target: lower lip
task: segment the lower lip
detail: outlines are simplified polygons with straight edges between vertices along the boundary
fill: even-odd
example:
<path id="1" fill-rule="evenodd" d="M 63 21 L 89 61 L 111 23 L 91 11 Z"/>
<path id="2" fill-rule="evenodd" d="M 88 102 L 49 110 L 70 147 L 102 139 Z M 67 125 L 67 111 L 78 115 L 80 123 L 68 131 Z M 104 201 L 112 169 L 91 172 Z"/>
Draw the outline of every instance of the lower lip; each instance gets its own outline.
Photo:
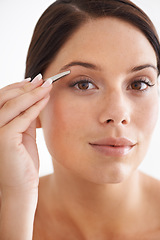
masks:
<path id="1" fill-rule="evenodd" d="M 120 157 L 122 157 L 126 155 L 132 150 L 133 146 L 119 146 L 115 147 L 111 146 L 97 145 L 90 144 L 95 150 L 107 156 Z"/>

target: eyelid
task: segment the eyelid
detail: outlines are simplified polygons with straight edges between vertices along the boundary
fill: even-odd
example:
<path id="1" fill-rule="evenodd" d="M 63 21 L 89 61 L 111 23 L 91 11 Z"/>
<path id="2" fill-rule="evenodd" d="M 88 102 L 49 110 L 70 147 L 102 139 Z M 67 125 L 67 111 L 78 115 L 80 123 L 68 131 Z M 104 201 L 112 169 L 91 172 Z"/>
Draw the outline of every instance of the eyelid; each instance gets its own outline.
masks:
<path id="1" fill-rule="evenodd" d="M 144 75 L 139 75 L 135 77 L 132 78 L 135 80 L 140 80 L 150 82 L 151 84 L 154 83 L 155 77 L 153 75 L 149 74 L 142 74 Z"/>
<path id="2" fill-rule="evenodd" d="M 142 92 L 147 91 L 147 90 L 155 85 L 156 84 L 152 82 L 154 81 L 152 81 L 147 77 L 139 77 L 131 81 L 130 82 L 128 86 L 128 89 L 131 90 L 139 92 Z M 146 84 L 146 88 L 144 89 L 138 90 L 140 89 L 132 89 L 131 85 L 135 83 L 142 83 Z"/>
<path id="3" fill-rule="evenodd" d="M 133 83 L 137 82 L 141 82 L 147 84 L 145 85 L 151 86 L 155 84 L 152 84 L 152 83 L 148 78 L 144 79 L 145 78 L 140 78 L 135 80 L 134 79 Z"/>
<path id="4" fill-rule="evenodd" d="M 145 76 L 140 76 L 132 78 L 129 82 L 129 85 L 135 82 L 143 82 L 147 84 L 153 85 L 154 84 L 153 80 L 150 79 L 152 78 Z"/>
<path id="5" fill-rule="evenodd" d="M 91 89 L 88 89 L 88 92 L 90 90 L 99 89 L 99 84 L 95 83 L 95 82 L 91 77 L 84 75 L 79 75 L 79 76 L 72 78 L 74 79 L 70 81 L 69 86 L 70 87 L 74 87 L 77 89 L 75 90 L 83 91 L 87 91 L 87 89 L 85 90 L 80 89 L 75 87 L 77 85 L 75 84 L 82 83 L 90 83 L 94 85 L 95 86 Z M 140 82 L 146 84 L 146 88 L 145 91 L 146 90 L 150 87 L 154 86 L 156 84 L 155 82 L 155 78 L 153 81 L 153 77 L 144 75 L 140 76 L 138 76 L 132 77 L 128 83 L 126 81 L 126 87 L 131 90 L 132 88 L 131 89 L 131 84 L 138 82 Z M 140 91 L 142 92 L 143 90 L 138 90 L 136 91 Z M 133 90 L 135 91 L 134 88 Z"/>
<path id="6" fill-rule="evenodd" d="M 70 87 L 74 87 L 76 84 L 86 82 L 86 83 L 90 83 L 94 85 L 96 88 L 96 85 L 94 81 L 94 80 L 87 76 L 78 76 L 80 77 L 76 77 L 74 80 L 73 79 L 69 85 Z"/>

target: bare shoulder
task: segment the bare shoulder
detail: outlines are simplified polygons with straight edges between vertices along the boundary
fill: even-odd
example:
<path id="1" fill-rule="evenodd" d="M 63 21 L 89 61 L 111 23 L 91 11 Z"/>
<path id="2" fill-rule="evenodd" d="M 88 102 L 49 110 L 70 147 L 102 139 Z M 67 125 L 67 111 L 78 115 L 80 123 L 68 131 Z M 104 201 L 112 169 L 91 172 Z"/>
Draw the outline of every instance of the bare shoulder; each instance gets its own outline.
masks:
<path id="1" fill-rule="evenodd" d="M 39 181 L 38 198 L 38 208 L 39 206 L 42 212 L 44 207 L 45 208 L 52 205 L 49 204 L 49 203 L 51 195 L 52 185 L 50 184 L 52 180 L 51 181 L 52 175 L 45 175 L 47 176 L 40 177 Z M 53 205 L 53 202 L 52 203 Z"/>
<path id="2" fill-rule="evenodd" d="M 155 212 L 156 215 L 159 220 L 159 227 L 160 225 L 160 180 L 154 178 L 143 173 L 140 173 L 140 182 L 142 191 L 144 196 L 145 202 L 147 204 L 146 202 L 148 202 L 148 206 L 151 211 Z"/>
<path id="3" fill-rule="evenodd" d="M 40 178 L 39 182 L 38 201 L 37 209 L 36 210 L 34 223 L 33 240 L 49 239 L 47 240 L 53 239 L 52 237 L 54 236 L 53 231 L 53 225 L 54 227 L 53 220 L 53 212 L 51 211 L 51 207 L 49 193 L 49 189 L 50 175 L 48 175 Z"/>
<path id="4" fill-rule="evenodd" d="M 160 180 L 159 180 L 144 173 L 140 172 L 140 183 L 142 187 L 145 192 L 150 194 L 151 197 L 152 195 L 158 199 L 160 199 Z"/>
<path id="5" fill-rule="evenodd" d="M 152 233 L 147 234 L 147 236 L 141 239 L 136 239 L 139 240 L 159 240 L 160 238 L 160 230 L 158 230 Z"/>
<path id="6" fill-rule="evenodd" d="M 160 238 L 160 180 L 156 179 L 141 172 L 140 173 L 140 177 L 139 181 L 143 195 L 143 206 L 145 206 L 146 212 L 147 213 L 145 222 L 148 222 L 147 219 L 149 215 L 149 219 L 148 219 L 150 223 L 149 226 L 151 226 L 151 224 L 155 227 L 153 231 L 147 233 L 146 236 L 141 240 L 159 240 Z"/>
<path id="7" fill-rule="evenodd" d="M 0 191 L 0 213 L 1 211 L 1 205 L 2 199 L 1 192 L 1 188 Z"/>

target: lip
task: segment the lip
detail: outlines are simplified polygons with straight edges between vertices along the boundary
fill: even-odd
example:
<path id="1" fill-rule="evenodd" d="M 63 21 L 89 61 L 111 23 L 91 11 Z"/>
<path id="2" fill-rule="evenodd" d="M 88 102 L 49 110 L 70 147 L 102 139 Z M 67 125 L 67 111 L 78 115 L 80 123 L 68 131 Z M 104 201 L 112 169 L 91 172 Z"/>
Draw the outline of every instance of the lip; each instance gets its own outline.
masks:
<path id="1" fill-rule="evenodd" d="M 107 156 L 120 157 L 122 157 L 128 154 L 136 144 L 135 142 L 127 138 L 115 138 L 109 137 L 111 138 L 106 138 L 95 141 L 96 142 L 89 143 L 93 148 L 95 150 Z"/>

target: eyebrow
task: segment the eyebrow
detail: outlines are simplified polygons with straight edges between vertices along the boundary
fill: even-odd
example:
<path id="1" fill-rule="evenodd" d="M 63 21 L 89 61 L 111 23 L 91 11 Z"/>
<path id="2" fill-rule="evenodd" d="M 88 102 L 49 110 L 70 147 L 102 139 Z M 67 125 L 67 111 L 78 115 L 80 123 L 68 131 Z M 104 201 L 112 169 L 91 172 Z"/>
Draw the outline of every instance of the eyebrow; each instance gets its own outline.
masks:
<path id="1" fill-rule="evenodd" d="M 73 61 L 63 66 L 60 70 L 61 71 L 66 70 L 71 67 L 74 66 L 79 66 L 89 69 L 96 70 L 100 70 L 98 71 L 102 70 L 101 67 L 96 65 L 92 63 L 80 61 Z M 131 72 L 135 72 L 140 71 L 146 68 L 150 68 L 154 69 L 157 73 L 158 75 L 158 68 L 151 64 L 146 64 L 138 66 L 137 66 L 132 69 L 131 68 Z"/>
<path id="2" fill-rule="evenodd" d="M 92 63 L 79 61 L 73 61 L 65 65 L 60 69 L 62 70 L 66 70 L 70 67 L 75 66 L 79 66 L 89 69 L 96 70 L 100 70 L 102 69 L 98 66 Z"/>
<path id="3" fill-rule="evenodd" d="M 136 72 L 142 70 L 146 68 L 150 68 L 154 69 L 157 73 L 158 75 L 158 68 L 151 64 L 145 64 L 143 65 L 137 66 L 132 69 L 131 72 Z"/>

